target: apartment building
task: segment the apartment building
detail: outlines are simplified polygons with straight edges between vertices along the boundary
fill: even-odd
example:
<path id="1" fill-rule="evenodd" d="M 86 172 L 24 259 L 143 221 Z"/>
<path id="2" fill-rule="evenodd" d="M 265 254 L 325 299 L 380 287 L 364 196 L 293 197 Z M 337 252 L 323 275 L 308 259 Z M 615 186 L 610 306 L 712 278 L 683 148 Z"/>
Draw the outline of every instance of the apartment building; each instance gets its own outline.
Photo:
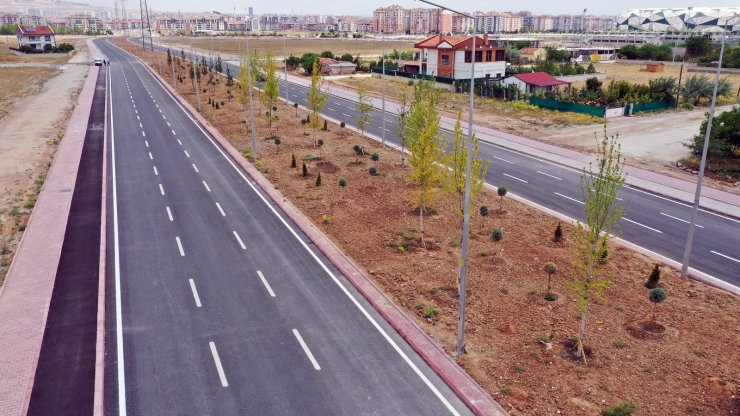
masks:
<path id="1" fill-rule="evenodd" d="M 373 15 L 375 23 L 375 31 L 379 33 L 381 32 L 388 33 L 406 33 L 407 25 L 408 20 L 406 16 L 406 10 L 398 5 L 390 5 L 392 6 L 378 8 L 374 11 Z"/>
<path id="2" fill-rule="evenodd" d="M 540 32 L 548 32 L 553 30 L 555 26 L 555 17 L 551 15 L 539 15 L 533 17 L 533 31 Z"/>

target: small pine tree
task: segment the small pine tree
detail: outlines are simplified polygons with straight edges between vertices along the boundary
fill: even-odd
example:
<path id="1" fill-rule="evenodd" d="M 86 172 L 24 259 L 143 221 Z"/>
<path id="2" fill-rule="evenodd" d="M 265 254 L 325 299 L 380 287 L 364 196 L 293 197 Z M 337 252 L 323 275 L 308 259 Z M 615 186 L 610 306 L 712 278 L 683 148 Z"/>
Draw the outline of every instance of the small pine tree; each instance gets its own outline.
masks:
<path id="1" fill-rule="evenodd" d="M 560 223 L 559 222 L 554 232 L 554 240 L 555 242 L 559 242 L 562 241 L 563 237 L 563 233 L 562 228 Z"/>
<path id="2" fill-rule="evenodd" d="M 310 124 L 311 122 L 310 114 L 307 114 L 306 120 L 306 124 Z"/>
<path id="3" fill-rule="evenodd" d="M 291 163 L 290 167 L 292 168 L 296 168 L 297 166 L 296 159 L 294 154 L 292 154 L 291 157 Z"/>
<path id="4" fill-rule="evenodd" d="M 654 288 L 649 291 L 648 296 L 649 300 L 653 303 L 653 313 L 652 320 L 655 321 L 656 315 L 657 304 L 661 303 L 665 301 L 667 296 L 665 290 L 661 288 Z"/>
<path id="5" fill-rule="evenodd" d="M 503 211 L 503 200 L 505 195 L 507 194 L 508 190 L 506 186 L 500 186 L 497 191 L 498 196 L 500 196 L 500 210 Z"/>
<path id="6" fill-rule="evenodd" d="M 484 217 L 487 217 L 489 213 L 489 208 L 486 206 L 488 205 L 482 205 L 480 208 L 480 215 Z"/>
<path id="7" fill-rule="evenodd" d="M 375 167 L 370 167 L 369 170 L 369 174 L 372 176 L 376 176 L 378 175 L 377 168 Z"/>
<path id="8" fill-rule="evenodd" d="M 338 181 L 340 187 L 344 187 L 348 184 L 347 183 L 346 179 L 342 178 L 340 178 L 339 183 Z"/>
<path id="9" fill-rule="evenodd" d="M 547 274 L 548 272 L 548 279 L 547 294 L 551 294 L 551 276 L 556 273 L 557 273 L 558 269 L 556 264 L 552 262 L 545 263 L 544 270 Z"/>
<path id="10" fill-rule="evenodd" d="M 315 184 L 317 187 L 321 186 L 321 181 L 322 181 L 321 177 L 321 173 L 319 171 L 316 178 Z"/>
<path id="11" fill-rule="evenodd" d="M 328 127 L 327 120 L 324 120 L 324 123 L 322 129 L 324 131 L 328 131 Z"/>
<path id="12" fill-rule="evenodd" d="M 660 277 L 660 272 L 659 265 L 655 263 L 654 268 L 645 284 L 645 287 L 649 289 L 653 289 L 657 288 L 659 283 Z"/>
<path id="13" fill-rule="evenodd" d="M 493 230 L 492 235 L 492 240 L 495 242 L 500 242 L 503 238 L 504 234 L 503 229 L 499 228 L 497 228 Z"/>
<path id="14" fill-rule="evenodd" d="M 303 177 L 307 177 L 308 175 L 308 170 L 305 162 L 303 162 L 302 167 L 302 175 Z"/>
<path id="15" fill-rule="evenodd" d="M 378 153 L 374 153 L 371 155 L 371 159 L 374 161 L 378 161 L 379 159 L 379 155 Z"/>

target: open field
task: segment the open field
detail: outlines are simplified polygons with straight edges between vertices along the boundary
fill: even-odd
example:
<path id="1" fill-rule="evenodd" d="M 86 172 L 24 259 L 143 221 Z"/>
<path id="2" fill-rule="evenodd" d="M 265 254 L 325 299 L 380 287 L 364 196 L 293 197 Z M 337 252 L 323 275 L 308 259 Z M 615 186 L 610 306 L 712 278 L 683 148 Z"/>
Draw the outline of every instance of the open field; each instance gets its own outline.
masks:
<path id="1" fill-rule="evenodd" d="M 4 92 L 0 98 L 0 120 L 12 109 L 12 105 L 22 99 L 28 96 L 39 93 L 43 88 L 47 80 L 56 74 L 58 70 L 54 68 L 40 67 L 15 67 L 11 68 L 0 68 L 0 91 Z"/>
<path id="2" fill-rule="evenodd" d="M 56 56 L 52 57 L 40 55 L 26 56 L 18 56 L 10 51 L 9 47 L 18 47 L 17 39 L 13 36 L 0 36 L 0 64 L 5 63 L 61 63 L 68 62 L 74 56 L 78 54 L 82 50 L 86 50 L 85 37 L 81 36 L 56 36 L 57 43 L 72 43 L 75 47 L 75 53 L 65 56 Z"/>
<path id="3" fill-rule="evenodd" d="M 569 358 L 566 345 L 578 329 L 574 295 L 562 284 L 564 278 L 573 276 L 571 226 L 564 224 L 565 240 L 557 244 L 551 238 L 558 219 L 507 198 L 501 211 L 496 193 L 486 189 L 477 202 L 492 207 L 490 217 L 475 216 L 471 225 L 471 250 L 466 344 L 467 354 L 456 360 L 513 415 L 598 415 L 604 407 L 627 399 L 636 405 L 635 415 L 735 415 L 739 406 L 736 363 L 740 361 L 740 298 L 681 277 L 674 271 L 662 266 L 661 284 L 669 297 L 658 309 L 657 321 L 665 328 L 661 333 L 649 333 L 643 330 L 652 310 L 643 284 L 653 266 L 651 259 L 615 244 L 609 247 L 609 262 L 599 267 L 614 284 L 605 292 L 609 303 L 591 303 L 586 343 L 593 351 L 587 365 Z M 417 214 L 410 207 L 408 195 L 414 188 L 405 181 L 409 167 L 400 165 L 400 153 L 331 123 L 328 131 L 313 132 L 299 122 L 307 113 L 279 103 L 274 128 L 282 140 L 279 146 L 268 140 L 258 140 L 258 167 L 282 194 L 300 209 L 352 259 L 360 265 L 397 304 L 448 351 L 454 348 L 457 312 L 456 270 L 459 246 L 459 219 L 450 201 L 443 198 L 434 203 L 435 213 L 426 218 L 425 247 L 421 246 Z M 202 95 L 205 105 L 209 98 L 225 104 L 218 109 L 206 104 L 202 114 L 240 151 L 251 149 L 241 104 L 229 97 L 223 80 Z M 548 275 L 541 269 L 548 260 L 557 263 L 559 271 L 553 278 L 553 290 L 559 298 L 551 303 L 543 299 Z M 176 90 L 191 103 L 196 102 L 191 81 L 177 82 Z M 380 156 L 378 161 L 353 153 L 352 148 L 355 143 Z M 491 240 L 491 229 L 503 227 L 506 237 L 495 247 Z M 268 137 L 267 119 L 257 117 L 257 136 Z M 301 158 L 306 160 L 308 178 L 301 177 Z M 290 169 L 291 154 L 298 159 L 298 169 Z M 265 114 L 260 100 L 256 100 L 256 114 Z M 369 167 L 377 167 L 379 176 L 368 175 Z M 321 187 L 314 184 L 319 171 L 322 177 Z M 340 178 L 346 179 L 347 187 L 337 185 Z M 171 73 L 165 72 L 162 77 L 170 83 Z M 324 146 L 315 146 L 320 137 Z"/>
<path id="4" fill-rule="evenodd" d="M 305 53 L 320 53 L 324 51 L 331 51 L 337 56 L 348 52 L 354 56 L 360 54 L 364 56 L 375 55 L 379 58 L 382 52 L 384 43 L 387 53 L 395 49 L 402 50 L 413 50 L 413 42 L 389 40 L 385 42 L 373 39 L 363 39 L 339 38 L 335 39 L 305 38 L 288 38 L 286 42 L 287 55 L 300 56 Z M 244 37 L 216 37 L 212 38 L 202 37 L 196 37 L 193 41 L 193 47 L 205 50 L 213 50 L 224 55 L 238 56 L 240 50 L 244 55 L 246 46 Z M 271 49 L 276 56 L 283 56 L 283 37 L 249 37 L 250 50 L 259 52 L 263 56 Z M 190 37 L 160 37 L 162 44 L 178 45 L 173 49 L 185 48 L 186 52 L 189 47 Z"/>

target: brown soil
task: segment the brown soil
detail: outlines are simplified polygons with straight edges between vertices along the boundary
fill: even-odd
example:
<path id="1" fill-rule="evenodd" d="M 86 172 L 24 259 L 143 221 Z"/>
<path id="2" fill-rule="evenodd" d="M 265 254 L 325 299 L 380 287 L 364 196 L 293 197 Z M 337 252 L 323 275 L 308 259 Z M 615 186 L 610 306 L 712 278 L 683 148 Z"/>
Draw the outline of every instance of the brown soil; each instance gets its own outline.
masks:
<path id="1" fill-rule="evenodd" d="M 652 260 L 618 245 L 609 247 L 610 260 L 601 268 L 614 283 L 606 292 L 609 304 L 591 303 L 585 343 L 592 350 L 587 365 L 569 358 L 570 340 L 577 331 L 578 319 L 574 296 L 561 282 L 573 274 L 570 226 L 564 225 L 565 241 L 556 244 L 551 238 L 558 220 L 531 207 L 505 199 L 506 214 L 474 218 L 471 229 L 471 249 L 466 344 L 467 353 L 456 361 L 513 415 L 598 414 L 600 409 L 625 399 L 637 404 L 636 415 L 729 415 L 738 413 L 737 364 L 740 360 L 740 304 L 737 297 L 694 281 L 681 279 L 675 271 L 663 266 L 661 285 L 669 296 L 659 309 L 659 322 L 667 328 L 660 340 L 635 339 L 626 328 L 630 323 L 648 321 L 653 311 L 643 284 L 652 269 Z M 459 219 L 450 202 L 440 199 L 435 205 L 436 213 L 426 218 L 425 249 L 420 246 L 419 222 L 406 197 L 413 188 L 405 182 L 408 168 L 400 166 L 400 154 L 330 123 L 329 132 L 312 132 L 298 122 L 307 114 L 279 103 L 275 126 L 282 142 L 278 149 L 272 142 L 258 141 L 259 166 L 270 181 L 358 264 L 365 268 L 374 281 L 448 351 L 454 349 L 457 314 L 456 266 L 458 257 Z M 242 106 L 227 98 L 223 81 L 217 88 L 216 97 L 227 102 L 222 110 L 206 107 L 203 114 L 239 151 L 249 150 Z M 320 154 L 322 163 L 332 163 L 336 172 L 322 171 L 322 186 L 316 188 L 314 178 L 305 179 L 300 176 L 301 157 Z M 561 295 L 554 303 L 543 300 L 548 275 L 541 269 L 548 260 L 557 263 L 560 272 L 552 277 L 553 291 Z M 355 165 L 354 143 L 381 157 L 376 163 L 365 156 Z M 188 79 L 176 87 L 186 100 L 194 102 L 193 87 Z M 498 197 L 486 189 L 477 202 L 498 207 Z M 494 246 L 489 233 L 497 226 L 505 229 L 505 239 Z M 268 136 L 266 117 L 257 119 L 259 137 Z M 296 155 L 299 169 L 290 169 L 291 153 Z M 326 143 L 319 151 L 312 142 L 319 137 Z M 308 161 L 312 176 L 318 170 L 317 161 Z M 368 167 L 377 166 L 380 176 L 369 176 Z M 340 177 L 348 180 L 345 189 L 337 185 Z"/>

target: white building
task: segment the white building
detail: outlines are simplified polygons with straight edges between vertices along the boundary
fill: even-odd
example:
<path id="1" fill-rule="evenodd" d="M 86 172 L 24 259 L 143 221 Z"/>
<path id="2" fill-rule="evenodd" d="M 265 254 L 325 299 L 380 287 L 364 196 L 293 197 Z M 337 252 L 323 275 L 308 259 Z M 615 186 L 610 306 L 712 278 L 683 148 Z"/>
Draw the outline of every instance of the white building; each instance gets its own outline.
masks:
<path id="1" fill-rule="evenodd" d="M 19 47 L 27 46 L 37 51 L 44 51 L 46 47 L 48 49 L 56 47 L 55 35 L 52 29 L 48 26 L 19 26 L 16 33 Z"/>

